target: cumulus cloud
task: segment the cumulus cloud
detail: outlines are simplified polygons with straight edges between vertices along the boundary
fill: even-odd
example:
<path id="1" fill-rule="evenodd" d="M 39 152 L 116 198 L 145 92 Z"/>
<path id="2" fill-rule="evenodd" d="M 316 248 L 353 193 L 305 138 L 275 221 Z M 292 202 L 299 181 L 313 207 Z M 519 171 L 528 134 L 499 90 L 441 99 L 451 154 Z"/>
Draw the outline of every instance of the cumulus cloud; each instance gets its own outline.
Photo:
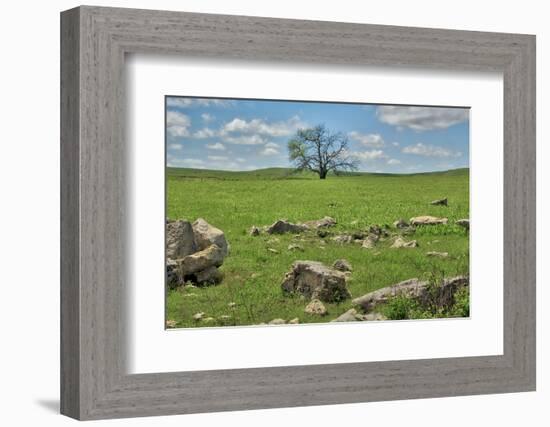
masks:
<path id="1" fill-rule="evenodd" d="M 207 156 L 209 160 L 214 161 L 227 161 L 228 159 L 228 157 L 226 156 L 208 155 L 210 156 Z"/>
<path id="2" fill-rule="evenodd" d="M 279 148 L 280 148 L 278 144 L 272 142 L 268 142 L 270 143 L 265 144 L 263 149 L 260 154 L 266 156 L 276 155 L 280 154 Z"/>
<path id="3" fill-rule="evenodd" d="M 368 161 L 372 160 L 381 159 L 386 159 L 387 155 L 381 150 L 368 150 L 370 151 L 356 152 L 352 153 L 353 156 L 360 160 Z"/>
<path id="4" fill-rule="evenodd" d="M 169 167 L 186 167 L 204 169 L 205 167 L 205 161 L 201 159 L 191 158 L 186 158 L 182 159 L 171 156 L 168 156 L 167 163 Z"/>
<path id="5" fill-rule="evenodd" d="M 409 128 L 418 131 L 424 131 L 438 129 L 444 129 L 467 120 L 469 116 L 469 110 L 465 108 L 422 107 L 392 106 L 378 106 L 376 114 L 378 119 L 382 122 L 402 128 Z"/>
<path id="6" fill-rule="evenodd" d="M 177 137 L 184 137 L 189 135 L 189 127 L 191 126 L 191 122 L 190 118 L 186 115 L 177 111 L 168 110 L 166 116 L 166 121 L 167 131 L 170 136 Z"/>
<path id="7" fill-rule="evenodd" d="M 222 143 L 218 142 L 217 142 L 213 144 L 206 144 L 206 147 L 211 150 L 224 151 L 226 150 L 226 148 Z"/>
<path id="8" fill-rule="evenodd" d="M 213 120 L 214 120 L 214 116 L 208 113 L 202 113 L 201 116 L 202 120 L 206 123 L 208 123 Z"/>
<path id="9" fill-rule="evenodd" d="M 251 135 L 227 136 L 223 137 L 223 141 L 227 143 L 241 145 L 261 145 L 266 143 L 266 140 L 262 136 L 255 134 Z"/>
<path id="10" fill-rule="evenodd" d="M 430 157 L 438 157 L 443 158 L 454 157 L 458 157 L 462 154 L 459 152 L 453 151 L 445 148 L 432 145 L 427 145 L 422 143 L 418 143 L 413 145 L 407 146 L 402 149 L 402 152 L 408 154 L 413 154 L 421 156 Z"/>
<path id="11" fill-rule="evenodd" d="M 236 133 L 271 136 L 270 137 L 288 136 L 294 133 L 299 128 L 304 126 L 304 124 L 297 115 L 285 121 L 273 122 L 267 122 L 261 119 L 256 119 L 248 120 L 239 118 L 235 118 L 229 122 L 225 123 L 220 132 L 221 135 Z"/>
<path id="12" fill-rule="evenodd" d="M 353 131 L 348 133 L 349 138 L 358 142 L 365 146 L 370 147 L 383 147 L 385 144 L 383 137 L 379 134 L 365 134 L 355 131 Z"/>
<path id="13" fill-rule="evenodd" d="M 216 136 L 216 132 L 213 130 L 207 127 L 204 128 L 199 130 L 194 133 L 193 136 L 194 138 L 201 139 L 210 138 Z"/>
<path id="14" fill-rule="evenodd" d="M 401 164 L 401 161 L 397 159 L 392 158 L 387 161 L 388 166 L 389 165 L 397 165 Z"/>
<path id="15" fill-rule="evenodd" d="M 182 146 L 181 144 L 177 144 L 173 143 L 174 144 L 168 144 L 168 148 L 171 150 L 182 150 Z"/>

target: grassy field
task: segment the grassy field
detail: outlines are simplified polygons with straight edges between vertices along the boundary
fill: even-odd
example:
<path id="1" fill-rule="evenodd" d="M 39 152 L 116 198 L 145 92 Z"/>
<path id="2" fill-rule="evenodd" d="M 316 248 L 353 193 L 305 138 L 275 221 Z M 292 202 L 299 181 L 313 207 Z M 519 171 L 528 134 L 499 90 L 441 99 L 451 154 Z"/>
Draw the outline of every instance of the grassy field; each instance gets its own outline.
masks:
<path id="1" fill-rule="evenodd" d="M 336 304 L 324 304 L 330 313 L 324 317 L 304 314 L 305 301 L 283 295 L 279 285 L 294 260 L 316 260 L 331 266 L 336 259 L 346 258 L 354 268 L 348 285 L 353 297 L 414 277 L 425 278 L 433 274 L 448 276 L 469 273 L 469 241 L 467 231 L 453 223 L 456 219 L 469 218 L 469 170 L 463 169 L 444 172 L 409 175 L 367 174 L 352 174 L 320 180 L 310 173 L 292 174 L 288 169 L 267 169 L 249 172 L 230 172 L 168 168 L 167 173 L 167 218 L 195 220 L 200 217 L 224 231 L 232 250 L 221 268 L 225 277 L 221 284 L 204 288 L 184 287 L 169 291 L 167 297 L 167 320 L 175 321 L 175 327 L 184 327 L 259 324 L 277 318 L 288 319 L 299 318 L 300 323 L 327 322 L 351 308 L 351 300 Z M 274 236 L 265 234 L 255 237 L 249 236 L 248 231 L 252 225 L 263 226 L 282 218 L 297 222 L 332 216 L 339 224 L 329 229 L 331 235 L 368 229 L 372 225 L 390 225 L 399 218 L 407 219 L 421 215 L 449 217 L 448 225 L 419 227 L 414 235 L 405 239 L 417 239 L 419 248 L 392 249 L 390 240 L 379 242 L 374 249 L 364 249 L 358 244 L 339 244 L 326 237 L 324 246 L 314 233 L 295 236 L 291 234 Z M 212 323 L 195 322 L 192 316 L 200 311 L 217 320 Z M 449 257 L 442 259 L 425 256 L 427 251 L 449 252 Z M 429 201 L 448 196 L 449 206 L 431 206 Z M 286 248 L 292 243 L 298 243 L 304 251 L 291 251 Z M 232 309 L 228 304 L 235 302 Z"/>

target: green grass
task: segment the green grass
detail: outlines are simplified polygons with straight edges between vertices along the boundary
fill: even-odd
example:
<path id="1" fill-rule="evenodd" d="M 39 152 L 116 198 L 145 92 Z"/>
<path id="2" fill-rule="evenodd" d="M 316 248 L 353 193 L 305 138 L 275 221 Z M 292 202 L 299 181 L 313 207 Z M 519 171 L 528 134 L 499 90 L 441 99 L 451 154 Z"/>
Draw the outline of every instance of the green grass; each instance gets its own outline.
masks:
<path id="1" fill-rule="evenodd" d="M 169 291 L 167 298 L 167 319 L 175 321 L 177 327 L 259 324 L 279 317 L 288 320 L 298 317 L 301 323 L 327 322 L 351 308 L 351 299 L 338 304 L 325 304 L 329 312 L 325 318 L 304 314 L 305 300 L 282 295 L 280 283 L 294 260 L 315 260 L 330 265 L 338 258 L 346 258 L 354 268 L 348 285 L 353 297 L 414 277 L 425 278 L 435 270 L 448 277 L 469 272 L 469 245 L 468 232 L 453 223 L 457 219 L 469 217 L 469 171 L 465 169 L 436 173 L 401 175 L 355 173 L 321 180 L 308 173 L 293 174 L 290 169 L 276 168 L 247 172 L 231 172 L 168 168 L 167 173 L 167 216 L 171 219 L 185 218 L 192 221 L 200 217 L 224 231 L 232 250 L 221 268 L 225 275 L 222 284 L 203 288 L 181 288 Z M 330 216 L 338 220 L 338 225 L 330 229 L 331 235 L 367 229 L 371 224 L 390 225 L 399 218 L 408 219 L 419 214 L 449 217 L 449 225 L 419 227 L 414 235 L 405 238 L 418 240 L 419 247 L 411 249 L 391 249 L 389 240 L 378 243 L 375 249 L 366 250 L 355 244 L 340 245 L 326 238 L 324 246 L 320 245 L 320 238 L 313 234 L 272 236 L 263 234 L 257 237 L 248 236 L 251 225 L 261 226 L 268 225 L 281 218 L 299 222 Z M 192 317 L 196 312 L 204 312 L 206 317 L 217 318 L 214 323 L 195 322 Z M 444 259 L 427 257 L 426 251 L 449 252 L 449 257 Z M 429 201 L 448 196 L 449 206 L 430 206 Z M 303 252 L 287 250 L 289 243 L 298 243 L 304 248 Z M 218 320 L 223 314 L 230 317 L 224 321 Z M 227 305 L 231 302 L 237 303 L 233 309 Z M 274 249 L 279 253 L 271 253 L 268 248 Z"/>

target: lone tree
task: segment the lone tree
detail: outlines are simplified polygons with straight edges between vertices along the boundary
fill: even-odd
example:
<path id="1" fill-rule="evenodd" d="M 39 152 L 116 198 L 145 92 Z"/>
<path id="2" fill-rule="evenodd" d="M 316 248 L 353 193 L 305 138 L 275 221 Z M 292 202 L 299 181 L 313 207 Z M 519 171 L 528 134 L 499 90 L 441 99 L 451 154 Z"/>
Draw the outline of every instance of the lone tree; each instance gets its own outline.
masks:
<path id="1" fill-rule="evenodd" d="M 298 130 L 295 135 L 288 143 L 289 159 L 298 170 L 307 170 L 312 171 L 318 174 L 320 179 L 325 179 L 330 170 L 337 174 L 344 171 L 352 171 L 357 170 L 358 162 L 347 153 L 348 141 L 346 136 L 340 132 L 332 133 L 323 125 L 318 125 L 312 128 Z"/>

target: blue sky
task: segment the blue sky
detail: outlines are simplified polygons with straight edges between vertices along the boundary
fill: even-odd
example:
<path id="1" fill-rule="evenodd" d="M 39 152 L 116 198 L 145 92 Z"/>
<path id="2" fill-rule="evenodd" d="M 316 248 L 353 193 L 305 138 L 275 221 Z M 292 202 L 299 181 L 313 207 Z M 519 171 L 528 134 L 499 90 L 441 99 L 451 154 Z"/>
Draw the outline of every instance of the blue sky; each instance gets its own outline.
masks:
<path id="1" fill-rule="evenodd" d="M 166 126 L 167 166 L 225 170 L 251 170 L 270 167 L 289 167 L 287 143 L 298 129 L 323 124 L 330 130 L 344 133 L 349 138 L 349 153 L 360 161 L 359 170 L 372 172 L 408 173 L 451 169 L 469 166 L 469 110 L 460 108 L 393 106 L 358 104 L 281 101 L 211 99 L 204 98 L 166 97 Z"/>

